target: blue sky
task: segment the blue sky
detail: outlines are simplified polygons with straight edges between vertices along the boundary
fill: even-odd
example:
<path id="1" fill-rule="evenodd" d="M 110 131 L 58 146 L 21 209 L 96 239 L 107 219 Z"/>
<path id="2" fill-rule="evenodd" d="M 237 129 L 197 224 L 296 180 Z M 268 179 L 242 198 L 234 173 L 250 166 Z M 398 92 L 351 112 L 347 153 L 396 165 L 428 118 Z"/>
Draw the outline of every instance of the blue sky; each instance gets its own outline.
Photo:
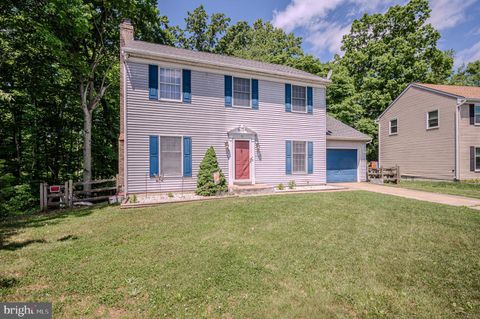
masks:
<path id="1" fill-rule="evenodd" d="M 408 0 L 240 0 L 159 0 L 160 14 L 168 16 L 171 25 L 183 25 L 187 11 L 191 11 L 203 3 L 208 13 L 222 12 L 232 19 L 232 23 L 242 20 L 250 22 L 260 18 L 271 22 L 276 26 L 303 38 L 303 47 L 305 51 L 319 57 L 324 62 L 330 60 L 336 52 L 341 54 L 340 43 L 343 34 L 348 33 L 352 21 L 365 13 L 385 12 L 388 7 L 395 4 L 405 4 Z M 442 36 L 438 46 L 443 50 L 450 49 L 455 50 L 455 66 L 480 59 L 480 0 L 430 0 L 432 11 L 430 21 L 440 32 Z"/>

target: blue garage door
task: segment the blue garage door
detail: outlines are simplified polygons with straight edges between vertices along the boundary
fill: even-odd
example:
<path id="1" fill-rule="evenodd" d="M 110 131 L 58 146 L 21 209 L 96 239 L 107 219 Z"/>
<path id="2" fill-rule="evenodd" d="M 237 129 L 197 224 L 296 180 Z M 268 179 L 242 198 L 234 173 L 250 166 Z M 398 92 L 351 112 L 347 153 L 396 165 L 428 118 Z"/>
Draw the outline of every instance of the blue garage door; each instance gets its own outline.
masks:
<path id="1" fill-rule="evenodd" d="M 342 182 L 357 182 L 357 149 L 327 149 L 327 183 Z"/>

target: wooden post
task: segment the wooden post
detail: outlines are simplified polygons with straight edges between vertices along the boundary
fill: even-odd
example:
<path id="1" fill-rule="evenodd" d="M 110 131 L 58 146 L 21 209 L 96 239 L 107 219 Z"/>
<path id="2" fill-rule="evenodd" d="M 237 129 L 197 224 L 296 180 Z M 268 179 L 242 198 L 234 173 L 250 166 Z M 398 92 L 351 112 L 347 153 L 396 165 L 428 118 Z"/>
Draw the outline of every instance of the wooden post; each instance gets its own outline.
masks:
<path id="1" fill-rule="evenodd" d="M 73 181 L 71 179 L 68 181 L 69 187 L 68 191 L 69 189 L 68 197 L 69 201 L 68 202 L 68 206 L 71 207 L 73 206 Z"/>
<path id="2" fill-rule="evenodd" d="M 48 209 L 48 184 L 46 183 L 42 183 L 43 185 L 43 197 L 44 207 L 44 211 L 47 211 Z"/>
<path id="3" fill-rule="evenodd" d="M 40 207 L 43 212 L 44 209 L 44 203 L 43 198 L 44 200 L 43 191 L 43 183 L 40 183 L 40 194 L 39 192 L 40 196 L 39 194 L 40 198 Z"/>
<path id="4" fill-rule="evenodd" d="M 68 180 L 66 183 L 65 181 L 64 190 L 64 195 L 63 193 L 64 203 L 65 207 L 68 207 L 69 205 L 69 196 L 68 198 L 69 190 L 69 185 Z"/>

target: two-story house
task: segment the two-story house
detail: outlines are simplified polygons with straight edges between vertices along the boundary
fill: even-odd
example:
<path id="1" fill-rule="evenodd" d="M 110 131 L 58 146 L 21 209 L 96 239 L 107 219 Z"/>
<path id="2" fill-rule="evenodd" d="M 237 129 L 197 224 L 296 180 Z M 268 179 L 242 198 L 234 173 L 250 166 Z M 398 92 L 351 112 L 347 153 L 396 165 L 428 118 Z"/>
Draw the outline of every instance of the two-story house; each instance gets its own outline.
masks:
<path id="1" fill-rule="evenodd" d="M 480 87 L 476 87 L 414 83 L 406 88 L 378 119 L 379 127 L 379 164 L 385 167 L 399 165 L 402 176 L 432 179 L 457 180 L 480 179 Z"/>
<path id="2" fill-rule="evenodd" d="M 331 166 L 338 176 L 354 181 L 364 180 L 365 142 L 370 139 L 354 130 L 340 130 L 339 134 L 327 136 L 326 119 L 326 86 L 329 80 L 285 66 L 202 52 L 188 50 L 134 40 L 133 26 L 127 21 L 121 24 L 120 81 L 121 92 L 120 98 L 119 177 L 125 193 L 178 191 L 195 189 L 199 165 L 207 149 L 213 145 L 220 165 L 230 186 L 237 184 L 264 184 L 271 187 L 281 183 L 285 185 L 292 180 L 298 185 L 317 185 L 327 183 L 327 138 L 333 149 L 350 150 L 350 152 L 332 151 L 337 156 L 345 156 L 344 165 Z"/>

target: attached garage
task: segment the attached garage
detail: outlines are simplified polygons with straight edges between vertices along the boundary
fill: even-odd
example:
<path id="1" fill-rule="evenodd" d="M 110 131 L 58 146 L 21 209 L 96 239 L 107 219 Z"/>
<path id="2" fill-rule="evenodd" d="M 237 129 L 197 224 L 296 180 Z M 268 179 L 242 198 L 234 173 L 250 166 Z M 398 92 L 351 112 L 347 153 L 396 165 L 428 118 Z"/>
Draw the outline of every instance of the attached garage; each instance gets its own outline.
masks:
<path id="1" fill-rule="evenodd" d="M 327 183 L 344 182 L 358 182 L 358 162 L 357 149 L 332 149 L 327 149 Z"/>
<path id="2" fill-rule="evenodd" d="M 366 144 L 372 141 L 370 137 L 327 115 L 327 183 L 352 182 L 366 181 Z"/>

